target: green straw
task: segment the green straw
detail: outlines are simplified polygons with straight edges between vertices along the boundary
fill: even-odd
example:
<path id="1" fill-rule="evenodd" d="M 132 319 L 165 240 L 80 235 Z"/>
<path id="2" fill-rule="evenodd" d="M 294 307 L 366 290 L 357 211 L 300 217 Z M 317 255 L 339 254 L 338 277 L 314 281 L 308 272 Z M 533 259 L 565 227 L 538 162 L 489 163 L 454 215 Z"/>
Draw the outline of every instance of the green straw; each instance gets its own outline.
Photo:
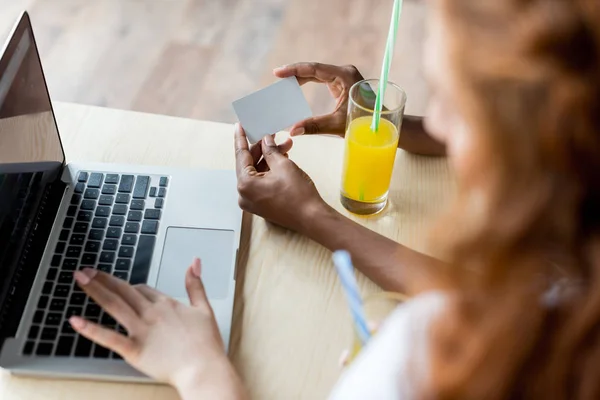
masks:
<path id="1" fill-rule="evenodd" d="M 383 62 L 381 76 L 379 83 L 379 87 L 376 99 L 371 129 L 374 132 L 378 132 L 386 89 L 389 71 L 393 57 L 398 27 L 403 1 L 401 0 L 395 0 L 392 15 Z"/>

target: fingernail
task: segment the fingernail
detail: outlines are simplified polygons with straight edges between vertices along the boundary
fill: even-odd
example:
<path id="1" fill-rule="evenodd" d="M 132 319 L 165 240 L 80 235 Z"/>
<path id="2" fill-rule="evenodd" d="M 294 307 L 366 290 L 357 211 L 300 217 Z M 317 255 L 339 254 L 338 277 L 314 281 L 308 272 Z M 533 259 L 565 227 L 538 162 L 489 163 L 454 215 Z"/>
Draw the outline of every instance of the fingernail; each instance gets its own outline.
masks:
<path id="1" fill-rule="evenodd" d="M 79 330 L 83 329 L 85 327 L 86 323 L 86 321 L 85 320 L 81 318 L 76 316 L 73 316 L 69 318 L 69 322 L 74 329 Z"/>
<path id="2" fill-rule="evenodd" d="M 202 277 L 201 276 L 201 261 L 199 258 L 195 258 L 193 263 L 192 266 L 192 271 L 194 275 L 198 278 Z"/>
<path id="3" fill-rule="evenodd" d="M 304 134 L 305 132 L 305 128 L 303 127 L 293 129 L 290 133 L 290 136 L 299 136 Z"/>
<path id="4" fill-rule="evenodd" d="M 284 65 L 277 67 L 272 70 L 274 71 L 279 71 L 284 69 L 288 66 L 287 65 Z"/>
<path id="5" fill-rule="evenodd" d="M 271 135 L 267 135 L 266 137 L 265 135 L 264 141 L 267 146 L 275 146 L 275 142 L 273 136 Z"/>
<path id="6" fill-rule="evenodd" d="M 90 281 L 91 280 L 86 274 L 81 271 L 78 271 L 74 272 L 74 277 L 77 282 L 81 285 L 87 285 Z"/>

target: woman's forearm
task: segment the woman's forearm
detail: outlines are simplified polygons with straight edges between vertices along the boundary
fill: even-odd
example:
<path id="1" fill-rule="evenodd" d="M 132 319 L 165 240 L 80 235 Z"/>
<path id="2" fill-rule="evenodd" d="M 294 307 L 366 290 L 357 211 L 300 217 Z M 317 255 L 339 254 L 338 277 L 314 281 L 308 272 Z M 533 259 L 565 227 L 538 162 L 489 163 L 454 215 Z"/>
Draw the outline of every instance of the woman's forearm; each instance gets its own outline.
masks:
<path id="1" fill-rule="evenodd" d="M 327 205 L 325 205 L 312 213 L 312 217 L 301 230 L 303 234 L 332 251 L 343 249 L 351 253 L 355 267 L 375 283 L 385 290 L 400 292 L 412 295 L 428 290 L 437 288 L 436 283 L 429 278 L 432 269 L 443 267 L 443 263 L 436 259 L 410 249 L 348 219 Z"/>
<path id="2" fill-rule="evenodd" d="M 446 156 L 446 149 L 444 145 L 433 138 L 426 132 L 423 122 L 423 117 L 412 116 L 406 115 L 403 120 L 398 146 L 408 152 L 421 155 L 434 156 Z"/>
<path id="3" fill-rule="evenodd" d="M 196 373 L 193 368 L 190 368 L 189 373 L 183 376 L 180 376 L 174 384 L 182 400 L 218 399 L 223 400 L 248 400 L 247 392 L 235 370 L 228 359 L 224 358 L 223 362 L 218 362 L 211 366 L 211 371 L 207 374 L 205 370 L 200 373 Z"/>

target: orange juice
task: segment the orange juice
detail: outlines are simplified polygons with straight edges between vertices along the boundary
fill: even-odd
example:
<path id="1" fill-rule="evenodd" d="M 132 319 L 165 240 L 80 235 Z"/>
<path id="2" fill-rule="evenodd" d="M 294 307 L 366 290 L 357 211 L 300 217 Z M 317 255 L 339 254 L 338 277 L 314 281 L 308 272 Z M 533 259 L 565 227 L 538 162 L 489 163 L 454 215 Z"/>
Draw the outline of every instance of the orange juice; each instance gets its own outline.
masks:
<path id="1" fill-rule="evenodd" d="M 396 126 L 386 119 L 381 118 L 378 132 L 374 133 L 371 129 L 372 116 L 358 117 L 349 123 L 346 134 L 346 145 L 342 181 L 342 194 L 349 199 L 367 203 L 380 201 L 384 199 L 389 189 L 397 147 L 399 136 Z"/>

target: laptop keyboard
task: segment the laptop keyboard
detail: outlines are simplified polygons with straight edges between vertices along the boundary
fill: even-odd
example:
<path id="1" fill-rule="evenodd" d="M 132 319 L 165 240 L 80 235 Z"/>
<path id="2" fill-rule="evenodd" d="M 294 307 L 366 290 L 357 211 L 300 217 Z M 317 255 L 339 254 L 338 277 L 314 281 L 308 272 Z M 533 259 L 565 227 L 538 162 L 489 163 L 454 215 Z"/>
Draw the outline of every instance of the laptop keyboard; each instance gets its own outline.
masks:
<path id="1" fill-rule="evenodd" d="M 73 270 L 84 268 L 96 268 L 133 284 L 146 283 L 165 199 L 168 191 L 169 179 L 165 176 L 106 174 L 95 172 L 80 172 L 47 275 L 23 352 L 24 355 L 47 356 L 65 356 L 103 358 L 121 358 L 116 354 L 76 334 L 68 322 L 70 316 L 77 315 L 125 333 L 125 329 L 120 326 L 78 287 L 73 278 Z"/>

